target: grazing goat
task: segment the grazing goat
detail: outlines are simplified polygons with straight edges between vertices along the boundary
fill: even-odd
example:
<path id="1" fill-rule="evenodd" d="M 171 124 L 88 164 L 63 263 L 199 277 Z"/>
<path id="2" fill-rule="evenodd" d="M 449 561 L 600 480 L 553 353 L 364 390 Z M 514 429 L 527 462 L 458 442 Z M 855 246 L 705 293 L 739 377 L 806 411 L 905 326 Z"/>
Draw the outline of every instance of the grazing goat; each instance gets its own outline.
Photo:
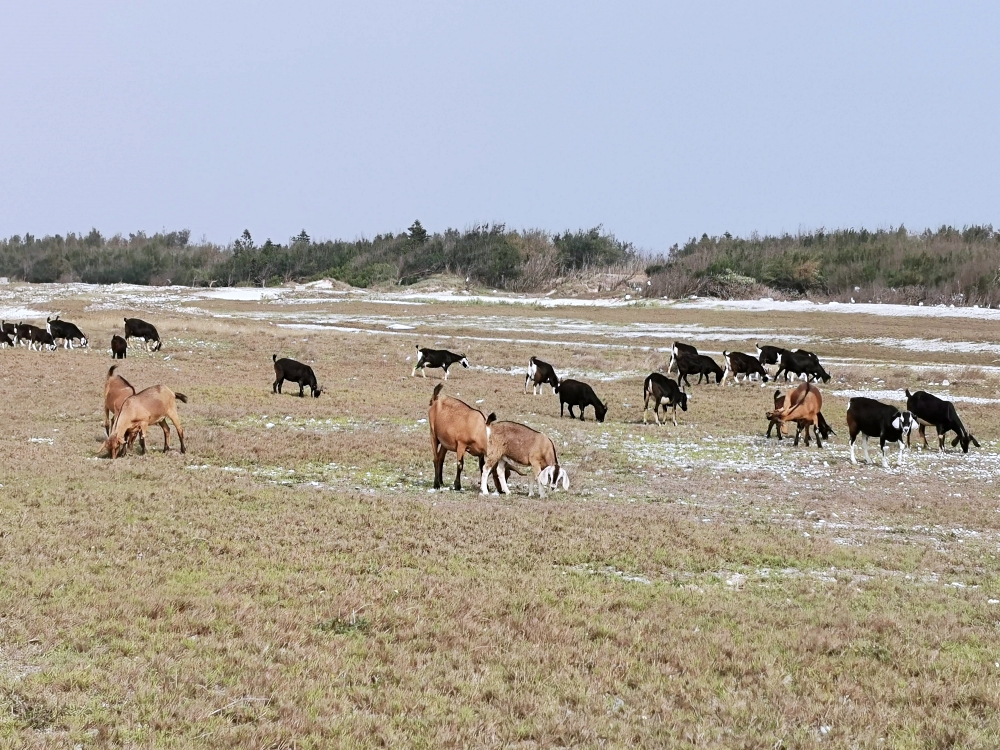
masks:
<path id="1" fill-rule="evenodd" d="M 787 395 L 782 393 L 779 389 L 774 391 L 774 411 L 778 416 L 774 418 L 769 417 L 769 425 L 765 437 L 770 438 L 772 429 L 777 428 L 777 437 L 779 441 L 783 439 L 784 435 L 783 423 L 780 417 L 786 403 Z M 818 420 L 818 428 L 823 440 L 828 440 L 830 435 L 836 435 L 835 431 L 829 426 L 821 411 L 817 414 Z"/>
<path id="2" fill-rule="evenodd" d="M 25 345 L 29 348 L 33 348 L 31 341 L 33 335 L 38 335 L 35 333 L 45 330 L 33 325 L 20 322 L 15 327 L 15 345 L 19 345 L 23 342 L 27 342 Z"/>
<path id="3" fill-rule="evenodd" d="M 788 350 L 783 348 L 770 345 L 766 345 L 762 347 L 757 343 L 755 347 L 758 353 L 758 361 L 762 366 L 769 365 L 777 365 L 782 354 Z"/>
<path id="4" fill-rule="evenodd" d="M 734 383 L 740 383 L 739 377 L 743 375 L 743 382 L 747 382 L 755 375 L 759 375 L 764 385 L 768 382 L 769 377 L 766 371 L 758 359 L 744 353 L 723 351 L 723 359 L 726 364 L 726 368 L 721 382 L 724 386 L 728 374 L 733 373 Z"/>
<path id="5" fill-rule="evenodd" d="M 127 352 L 127 343 L 125 339 L 117 335 L 113 335 L 111 342 L 112 359 L 125 359 Z"/>
<path id="6" fill-rule="evenodd" d="M 487 479 L 491 473 L 501 470 L 494 480 L 499 482 L 498 491 L 505 493 L 509 491 L 506 480 L 508 467 L 520 472 L 515 465 L 533 467 L 540 495 L 544 499 L 546 485 L 556 488 L 561 481 L 564 489 L 569 490 L 569 480 L 565 469 L 560 468 L 554 443 L 548 436 L 519 423 L 494 421 L 496 416 L 492 414 L 487 418 L 488 436 L 488 448 L 481 479 L 481 494 L 488 494 Z M 532 494 L 532 485 L 529 483 L 529 498 Z"/>
<path id="7" fill-rule="evenodd" d="M 136 392 L 134 387 L 123 377 L 114 373 L 118 365 L 112 365 L 107 373 L 104 389 L 104 423 L 106 436 L 110 436 L 110 429 L 114 418 L 118 415 L 125 400 Z"/>
<path id="8" fill-rule="evenodd" d="M 9 345 L 12 346 L 14 345 L 14 340 L 4 331 L 0 330 L 0 347 L 5 348 Z"/>
<path id="9" fill-rule="evenodd" d="M 161 347 L 162 343 L 155 327 L 151 324 L 137 318 L 124 318 L 124 337 L 127 343 L 131 337 L 142 339 L 144 341 L 147 351 L 159 351 Z M 150 348 L 151 342 L 155 342 L 155 346 Z"/>
<path id="10" fill-rule="evenodd" d="M 666 372 L 669 375 L 677 365 L 678 359 L 684 355 L 698 355 L 698 351 L 694 346 L 680 342 L 675 341 L 671 350 L 671 357 Z"/>
<path id="11" fill-rule="evenodd" d="M 678 385 L 675 381 L 659 373 L 655 372 L 647 376 L 643 385 L 644 403 L 643 422 L 647 424 L 647 417 L 650 401 L 653 401 L 654 418 L 657 424 L 661 424 L 658 415 L 658 409 L 663 406 L 665 414 L 668 407 L 673 409 L 673 424 L 677 427 L 676 412 L 678 405 L 683 411 L 687 411 L 688 396 Z"/>
<path id="12" fill-rule="evenodd" d="M 979 444 L 975 437 L 967 430 L 958 415 L 954 404 L 924 391 L 918 391 L 911 394 L 908 389 L 905 391 L 907 399 L 906 407 L 919 424 L 918 432 L 923 441 L 924 450 L 928 447 L 925 430 L 927 426 L 935 426 L 938 436 L 939 450 L 944 451 L 946 432 L 953 431 L 957 434 L 951 444 L 953 448 L 961 442 L 963 453 L 968 453 L 970 443 L 979 448 Z M 910 434 L 907 434 L 907 448 L 910 444 Z"/>
<path id="13" fill-rule="evenodd" d="M 774 377 L 776 381 L 783 372 L 787 383 L 789 371 L 800 377 L 805 375 L 808 380 L 822 379 L 824 383 L 830 380 L 830 376 L 821 365 L 818 358 L 814 353 L 803 350 L 789 351 L 785 350 L 781 355 L 779 368 Z"/>
<path id="14" fill-rule="evenodd" d="M 319 397 L 321 392 L 312 368 L 295 360 L 287 358 L 278 359 L 276 354 L 273 354 L 272 359 L 274 363 L 275 379 L 272 386 L 272 392 L 278 394 L 282 393 L 282 385 L 285 379 L 298 384 L 300 389 L 299 397 L 304 397 L 304 386 L 309 385 L 312 397 Z"/>
<path id="15" fill-rule="evenodd" d="M 37 347 L 38 352 L 45 346 L 55 351 L 56 347 L 53 337 L 47 330 L 32 326 L 28 333 L 28 348 L 33 349 Z"/>
<path id="16" fill-rule="evenodd" d="M 603 423 L 607 410 L 607 406 L 599 400 L 591 386 L 585 383 L 571 379 L 567 379 L 560 382 L 556 390 L 560 398 L 560 417 L 562 417 L 564 405 L 568 406 L 569 416 L 575 418 L 573 409 L 577 405 L 580 409 L 579 420 L 584 421 L 585 408 L 589 405 L 594 407 L 596 421 Z"/>
<path id="17" fill-rule="evenodd" d="M 818 388 L 808 383 L 804 383 L 798 386 L 786 395 L 783 405 L 765 415 L 771 422 L 778 421 L 779 436 L 784 422 L 795 422 L 797 427 L 793 445 L 798 446 L 801 433 L 805 431 L 805 443 L 808 447 L 810 440 L 810 428 L 812 428 L 818 448 L 822 448 L 822 441 L 820 425 L 821 419 L 822 395 Z M 778 401 L 776 393 L 775 401 L 776 405 Z"/>
<path id="18" fill-rule="evenodd" d="M 410 377 L 415 376 L 417 369 L 421 370 L 423 377 L 426 378 L 426 368 L 440 368 L 444 370 L 444 380 L 448 379 L 449 368 L 452 364 L 459 363 L 465 368 L 470 367 L 465 354 L 458 354 L 445 350 L 437 350 L 416 346 L 417 359 Z"/>
<path id="19" fill-rule="evenodd" d="M 480 411 L 453 397 L 440 395 L 444 386 L 440 382 L 434 389 L 429 406 L 428 415 L 434 459 L 434 490 L 443 487 L 443 467 L 446 454 L 451 450 L 457 455 L 457 470 L 454 486 L 455 491 L 461 491 L 461 476 L 464 465 L 464 457 L 467 452 L 479 458 L 481 472 L 487 454 L 489 431 L 486 416 Z M 493 473 L 494 483 L 497 488 L 501 486 L 494 466 Z"/>
<path id="20" fill-rule="evenodd" d="M 539 395 L 542 391 L 544 384 L 549 384 L 552 388 L 554 394 L 559 384 L 559 380 L 552 366 L 532 356 L 529 360 L 529 364 L 524 387 L 524 393 L 526 393 L 529 382 L 532 382 L 533 395 Z"/>
<path id="21" fill-rule="evenodd" d="M 5 320 L 0 322 L 0 342 L 2 342 L 4 346 L 9 345 L 13 346 L 17 335 L 16 329 L 16 325 L 12 323 L 7 323 Z"/>
<path id="22" fill-rule="evenodd" d="M 79 338 L 81 346 L 87 346 L 87 338 L 79 328 L 75 324 L 68 322 L 59 320 L 58 314 L 55 318 L 47 318 L 47 329 L 54 340 L 62 339 L 64 342 L 64 348 L 73 349 L 72 341 Z"/>
<path id="23" fill-rule="evenodd" d="M 154 385 L 125 399 L 117 416 L 112 425 L 111 431 L 102 449 L 101 455 L 116 458 L 124 454 L 126 447 L 137 434 L 144 454 L 146 431 L 151 425 L 160 424 L 164 432 L 165 443 L 164 451 L 169 450 L 169 427 L 165 420 L 170 420 L 177 432 L 180 443 L 180 452 L 185 454 L 184 434 L 176 409 L 176 401 L 187 402 L 185 394 L 177 393 L 162 385 Z"/>
<path id="24" fill-rule="evenodd" d="M 687 386 L 691 386 L 688 376 L 694 374 L 699 376 L 697 384 L 701 384 L 703 377 L 706 383 L 710 383 L 710 375 L 715 374 L 717 384 L 722 382 L 723 370 L 710 356 L 697 354 L 696 355 L 682 354 L 678 357 L 677 364 L 679 374 L 678 382 L 683 381 Z"/>
<path id="25" fill-rule="evenodd" d="M 849 431 L 851 451 L 851 463 L 858 464 L 855 455 L 855 443 L 858 435 L 862 434 L 865 461 L 871 463 L 867 442 L 869 437 L 878 437 L 882 454 L 883 468 L 889 468 L 885 447 L 887 442 L 897 442 L 900 449 L 897 466 L 902 466 L 905 458 L 904 453 L 906 445 L 903 440 L 904 436 L 908 438 L 912 428 L 914 420 L 911 413 L 866 397 L 853 397 L 849 400 L 846 419 Z"/>

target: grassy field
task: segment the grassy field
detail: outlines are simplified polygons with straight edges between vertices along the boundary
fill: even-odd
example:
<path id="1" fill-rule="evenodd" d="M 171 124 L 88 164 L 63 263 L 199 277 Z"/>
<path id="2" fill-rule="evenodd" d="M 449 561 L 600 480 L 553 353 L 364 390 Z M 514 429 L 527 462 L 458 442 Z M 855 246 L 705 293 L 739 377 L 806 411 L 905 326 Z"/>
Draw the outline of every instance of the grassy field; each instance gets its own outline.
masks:
<path id="1" fill-rule="evenodd" d="M 90 349 L 41 353 L 6 349 L 0 385 L 0 747 L 354 747 L 994 747 L 1000 744 L 1000 581 L 997 570 L 1000 535 L 1000 373 L 993 321 L 692 310 L 653 305 L 610 308 L 384 302 L 311 294 L 245 301 L 173 293 L 16 287 L 7 313 L 60 311 L 93 337 Z M 642 379 L 665 362 L 675 335 L 711 352 L 785 342 L 817 351 L 834 377 L 824 390 L 824 413 L 838 434 L 821 450 L 763 438 L 773 388 L 697 386 L 678 427 L 642 424 Z M 467 461 L 463 492 L 435 491 L 426 410 L 438 373 L 410 378 L 416 344 L 464 351 L 473 367 L 453 370 L 444 392 L 552 435 L 571 478 L 570 491 L 528 500 L 526 479 L 515 480 L 511 496 L 479 496 L 474 461 Z M 905 470 L 850 464 L 843 415 L 850 392 L 894 392 L 905 387 L 951 394 L 982 447 L 968 454 L 912 451 Z M 165 342 L 157 354 L 132 351 L 119 369 L 138 388 L 162 382 L 190 399 L 179 406 L 189 452 L 164 454 L 155 430 L 149 455 L 102 461 L 102 395 L 110 337 L 132 313 L 156 324 Z M 557 396 L 522 394 L 527 359 L 532 353 L 593 385 L 610 410 L 605 424 L 560 419 Z M 311 363 L 325 391 L 319 400 L 270 393 L 272 352 Z"/>

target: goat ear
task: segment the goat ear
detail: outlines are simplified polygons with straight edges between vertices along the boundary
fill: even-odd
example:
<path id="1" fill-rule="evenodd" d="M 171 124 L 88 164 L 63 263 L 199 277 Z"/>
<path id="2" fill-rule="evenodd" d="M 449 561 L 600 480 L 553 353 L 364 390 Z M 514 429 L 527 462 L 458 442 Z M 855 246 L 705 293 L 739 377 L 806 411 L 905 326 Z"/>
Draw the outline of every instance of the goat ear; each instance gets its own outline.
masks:
<path id="1" fill-rule="evenodd" d="M 497 417 L 495 413 L 491 412 L 487 417 L 486 420 L 486 424 L 489 425 L 496 421 Z"/>

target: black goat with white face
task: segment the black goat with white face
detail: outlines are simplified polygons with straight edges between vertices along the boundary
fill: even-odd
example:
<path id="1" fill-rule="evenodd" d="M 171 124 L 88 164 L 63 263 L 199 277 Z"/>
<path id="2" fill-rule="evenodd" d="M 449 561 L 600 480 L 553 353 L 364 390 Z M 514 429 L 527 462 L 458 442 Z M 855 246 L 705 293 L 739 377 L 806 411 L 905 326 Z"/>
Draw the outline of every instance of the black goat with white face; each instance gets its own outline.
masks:
<path id="1" fill-rule="evenodd" d="M 904 437 L 908 442 L 909 435 L 916 421 L 910 411 L 901 411 L 896 407 L 865 397 L 852 397 L 848 403 L 847 420 L 851 450 L 851 461 L 856 465 L 855 450 L 855 443 L 859 434 L 863 439 L 864 458 L 867 462 L 871 462 L 868 452 L 867 440 L 870 436 L 879 438 L 884 468 L 889 468 L 888 460 L 885 451 L 886 443 L 897 442 L 900 450 L 897 466 L 902 466 L 905 459 L 905 448 Z"/>
<path id="2" fill-rule="evenodd" d="M 54 340 L 62 339 L 64 342 L 64 348 L 73 349 L 73 340 L 80 339 L 80 346 L 87 346 L 88 342 L 87 338 L 79 328 L 75 324 L 68 322 L 59 320 L 58 314 L 55 318 L 47 318 L 47 329 Z"/>
<path id="3" fill-rule="evenodd" d="M 919 426 L 918 431 L 923 441 L 924 449 L 928 447 L 925 430 L 927 426 L 935 426 L 938 435 L 939 449 L 943 451 L 947 432 L 954 431 L 956 435 L 951 444 L 953 448 L 960 443 L 964 454 L 968 452 L 970 443 L 980 448 L 978 441 L 966 428 L 959 417 L 953 403 L 942 399 L 924 391 L 918 391 L 911 394 L 907 388 L 905 392 L 907 397 L 907 408 L 917 420 Z M 907 435 L 907 446 L 911 435 Z"/>
<path id="4" fill-rule="evenodd" d="M 448 380 L 448 370 L 452 364 L 459 363 L 465 368 L 470 367 L 465 354 L 458 354 L 445 350 L 437 350 L 416 346 L 417 359 L 410 377 L 415 376 L 417 369 L 421 370 L 422 374 L 426 379 L 426 368 L 439 368 L 444 370 L 444 379 Z"/>

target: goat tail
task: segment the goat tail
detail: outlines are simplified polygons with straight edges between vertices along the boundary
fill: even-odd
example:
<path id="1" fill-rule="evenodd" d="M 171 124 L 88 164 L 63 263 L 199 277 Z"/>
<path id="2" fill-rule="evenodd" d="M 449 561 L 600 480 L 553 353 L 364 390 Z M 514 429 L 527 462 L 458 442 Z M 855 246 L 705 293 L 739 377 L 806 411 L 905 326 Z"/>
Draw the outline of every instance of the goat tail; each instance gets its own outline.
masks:
<path id="1" fill-rule="evenodd" d="M 275 362 L 276 362 L 277 358 L 277 354 L 276 353 L 272 355 L 272 361 Z"/>
<path id="2" fill-rule="evenodd" d="M 117 367 L 117 365 L 112 365 L 109 369 L 107 373 L 108 378 L 112 377 L 112 376 L 114 372 Z"/>
<path id="3" fill-rule="evenodd" d="M 488 426 L 495 422 L 497 419 L 495 412 L 492 412 L 487 416 L 486 421 L 487 426 Z"/>
<path id="4" fill-rule="evenodd" d="M 431 403 L 438 400 L 440 393 L 444 387 L 443 383 L 439 383 L 434 388 L 432 396 Z"/>
<path id="5" fill-rule="evenodd" d="M 188 399 L 186 395 L 182 393 L 178 392 L 174 393 L 175 398 L 183 403 L 187 403 Z"/>

